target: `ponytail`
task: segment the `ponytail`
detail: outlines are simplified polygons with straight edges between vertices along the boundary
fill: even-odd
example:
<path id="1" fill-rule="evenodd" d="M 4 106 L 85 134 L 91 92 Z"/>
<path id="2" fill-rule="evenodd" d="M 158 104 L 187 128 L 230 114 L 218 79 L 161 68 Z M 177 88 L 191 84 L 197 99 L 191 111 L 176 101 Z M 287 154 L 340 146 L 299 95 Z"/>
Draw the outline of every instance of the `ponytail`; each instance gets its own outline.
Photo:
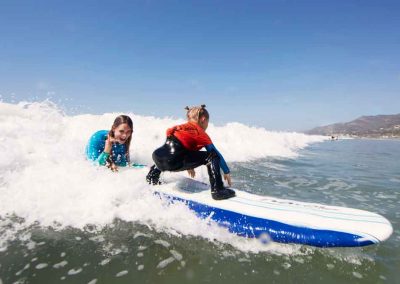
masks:
<path id="1" fill-rule="evenodd" d="M 209 118 L 209 114 L 207 110 L 206 109 L 206 105 L 202 104 L 204 105 L 198 106 L 191 107 L 187 106 L 186 105 L 185 109 L 187 112 L 186 116 L 189 121 L 194 121 L 198 123 L 199 123 L 201 117 L 205 116 L 208 120 Z"/>

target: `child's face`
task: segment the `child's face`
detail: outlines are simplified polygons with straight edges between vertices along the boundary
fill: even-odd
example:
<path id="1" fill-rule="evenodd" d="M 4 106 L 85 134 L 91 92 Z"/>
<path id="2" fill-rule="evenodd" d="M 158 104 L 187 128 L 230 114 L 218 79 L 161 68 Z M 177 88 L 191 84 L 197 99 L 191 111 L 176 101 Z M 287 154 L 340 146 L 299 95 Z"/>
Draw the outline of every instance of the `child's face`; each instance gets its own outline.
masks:
<path id="1" fill-rule="evenodd" d="M 118 143 L 123 144 L 125 143 L 127 139 L 131 136 L 132 132 L 132 129 L 127 125 L 129 124 L 120 124 L 119 126 L 114 129 L 114 137 Z"/>

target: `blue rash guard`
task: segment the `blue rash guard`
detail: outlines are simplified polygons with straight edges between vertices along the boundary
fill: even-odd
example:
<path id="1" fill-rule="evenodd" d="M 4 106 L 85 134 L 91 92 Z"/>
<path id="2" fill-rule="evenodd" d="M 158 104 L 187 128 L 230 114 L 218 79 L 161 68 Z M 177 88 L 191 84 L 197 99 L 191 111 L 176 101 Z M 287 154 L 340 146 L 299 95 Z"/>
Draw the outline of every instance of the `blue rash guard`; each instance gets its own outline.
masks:
<path id="1" fill-rule="evenodd" d="M 86 149 L 86 155 L 87 159 L 93 161 L 99 165 L 105 165 L 107 160 L 110 155 L 108 153 L 104 153 L 105 143 L 109 130 L 100 130 L 93 134 L 89 140 Z M 128 162 L 126 154 L 126 148 L 125 144 L 113 143 L 112 148 L 112 154 L 111 158 L 114 163 L 118 166 L 127 166 Z"/>

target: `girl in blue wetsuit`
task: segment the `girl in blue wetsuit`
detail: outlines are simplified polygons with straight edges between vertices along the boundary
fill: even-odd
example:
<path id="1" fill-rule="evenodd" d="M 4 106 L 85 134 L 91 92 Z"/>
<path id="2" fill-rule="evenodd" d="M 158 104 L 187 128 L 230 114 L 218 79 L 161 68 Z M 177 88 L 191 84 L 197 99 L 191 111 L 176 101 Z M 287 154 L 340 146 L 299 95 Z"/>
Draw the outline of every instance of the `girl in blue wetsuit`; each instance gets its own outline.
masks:
<path id="1" fill-rule="evenodd" d="M 86 147 L 86 158 L 93 161 L 99 165 L 104 165 L 108 167 L 113 171 L 117 171 L 119 166 L 128 166 L 130 161 L 129 151 L 132 135 L 133 123 L 129 116 L 121 115 L 114 120 L 111 130 L 102 130 L 98 131 L 92 135 Z"/>

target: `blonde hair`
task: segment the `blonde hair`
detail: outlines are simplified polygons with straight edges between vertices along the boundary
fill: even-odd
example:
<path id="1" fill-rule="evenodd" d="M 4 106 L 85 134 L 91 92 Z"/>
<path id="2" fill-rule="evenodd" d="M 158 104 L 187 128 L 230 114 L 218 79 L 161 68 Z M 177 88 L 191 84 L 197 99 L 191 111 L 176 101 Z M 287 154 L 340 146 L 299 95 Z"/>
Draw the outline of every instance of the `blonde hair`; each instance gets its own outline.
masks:
<path id="1" fill-rule="evenodd" d="M 188 120 L 190 121 L 194 121 L 198 123 L 199 123 L 201 117 L 205 116 L 208 120 L 209 118 L 209 114 L 207 110 L 205 109 L 206 107 L 206 105 L 202 105 L 200 106 L 196 106 L 190 107 L 186 106 L 185 109 L 187 110 L 187 114 L 186 115 Z"/>

